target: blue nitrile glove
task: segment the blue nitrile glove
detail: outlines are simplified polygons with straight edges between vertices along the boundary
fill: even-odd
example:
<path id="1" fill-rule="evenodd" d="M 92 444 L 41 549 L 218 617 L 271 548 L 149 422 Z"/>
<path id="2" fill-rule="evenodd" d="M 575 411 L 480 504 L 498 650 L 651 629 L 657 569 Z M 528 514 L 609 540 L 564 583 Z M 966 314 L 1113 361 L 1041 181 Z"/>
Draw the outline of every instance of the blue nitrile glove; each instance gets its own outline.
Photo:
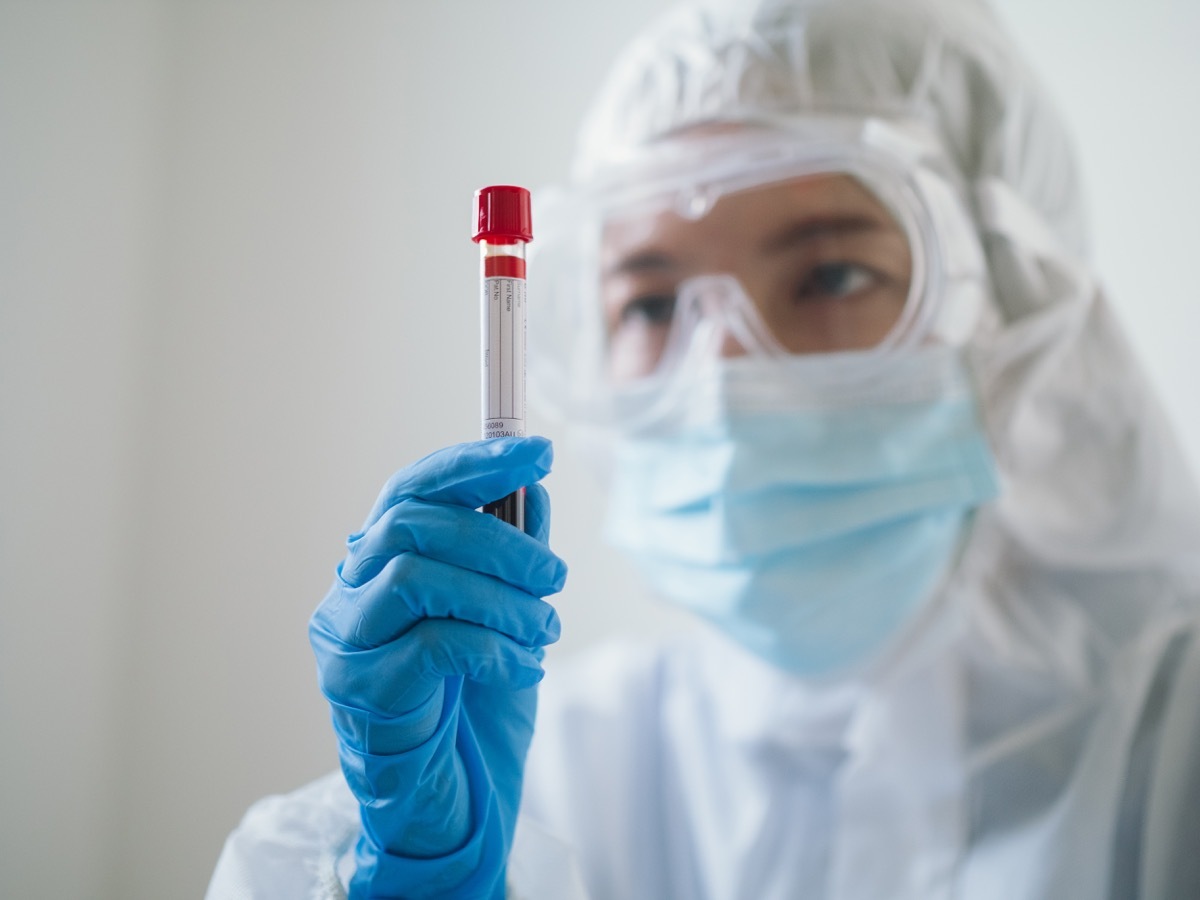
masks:
<path id="1" fill-rule="evenodd" d="M 499 438 L 439 450 L 396 474 L 384 488 L 360 534 L 353 535 L 330 592 L 311 618 L 310 639 L 317 659 L 321 689 L 330 702 L 343 772 L 361 807 L 362 833 L 356 848 L 357 870 L 350 887 L 352 898 L 501 898 L 520 795 L 524 763 L 533 728 L 542 648 L 560 635 L 557 613 L 540 598 L 562 590 L 567 568 L 548 548 L 549 502 L 539 480 L 549 472 L 553 449 L 545 438 Z M 526 485 L 526 533 L 475 509 Z"/>

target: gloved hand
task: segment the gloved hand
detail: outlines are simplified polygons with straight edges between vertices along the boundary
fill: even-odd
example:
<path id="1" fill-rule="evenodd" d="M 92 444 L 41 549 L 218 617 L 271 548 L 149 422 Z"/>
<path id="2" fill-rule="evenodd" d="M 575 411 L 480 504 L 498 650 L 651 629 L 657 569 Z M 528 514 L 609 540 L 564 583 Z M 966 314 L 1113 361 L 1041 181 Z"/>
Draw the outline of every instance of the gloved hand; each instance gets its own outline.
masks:
<path id="1" fill-rule="evenodd" d="M 499 438 L 439 450 L 396 474 L 383 489 L 360 534 L 352 535 L 332 588 L 310 621 L 310 639 L 317 659 L 321 689 L 330 703 L 342 769 L 360 805 L 363 830 L 356 849 L 357 871 L 351 885 L 351 898 L 503 897 L 505 868 L 520 797 L 524 762 L 533 729 L 542 648 L 560 635 L 557 612 L 541 598 L 562 590 L 566 565 L 548 549 L 549 502 L 539 480 L 549 472 L 553 449 L 545 438 Z M 525 485 L 527 534 L 475 508 L 504 496 Z"/>

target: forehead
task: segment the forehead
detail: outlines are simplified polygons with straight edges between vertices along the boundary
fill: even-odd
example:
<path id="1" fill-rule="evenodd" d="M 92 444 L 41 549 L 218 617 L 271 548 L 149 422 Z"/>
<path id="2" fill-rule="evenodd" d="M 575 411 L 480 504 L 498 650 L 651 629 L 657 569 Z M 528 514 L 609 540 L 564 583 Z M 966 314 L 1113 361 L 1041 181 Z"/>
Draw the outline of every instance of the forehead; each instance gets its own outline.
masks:
<path id="1" fill-rule="evenodd" d="M 624 261 L 630 255 L 652 250 L 687 254 L 707 252 L 713 244 L 725 248 L 757 245 L 782 229 L 805 224 L 814 225 L 855 222 L 878 229 L 901 231 L 892 214 L 876 195 L 855 178 L 847 174 L 831 173 L 805 176 L 722 195 L 704 215 L 694 219 L 680 213 L 670 201 L 612 217 L 605 222 L 602 234 L 602 260 L 605 270 Z"/>

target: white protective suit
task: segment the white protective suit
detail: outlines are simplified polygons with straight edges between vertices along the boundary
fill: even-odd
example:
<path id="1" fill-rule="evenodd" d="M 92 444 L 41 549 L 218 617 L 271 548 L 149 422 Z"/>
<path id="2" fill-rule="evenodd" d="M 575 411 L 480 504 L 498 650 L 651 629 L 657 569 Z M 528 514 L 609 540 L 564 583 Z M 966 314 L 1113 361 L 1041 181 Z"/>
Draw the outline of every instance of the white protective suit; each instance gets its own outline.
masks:
<path id="1" fill-rule="evenodd" d="M 565 898 L 609 898 L 754 898 L 1044 900 L 1200 897 L 1200 502 L 1186 465 L 1085 261 L 1082 204 L 1068 142 L 1049 104 L 986 8 L 969 0 L 847 0 L 843 2 L 744 3 L 729 10 L 680 10 L 662 19 L 623 55 L 584 130 L 578 169 L 583 178 L 629 147 L 696 122 L 835 110 L 920 117 L 937 132 L 955 163 L 986 254 L 997 315 L 985 319 L 967 347 L 1002 482 L 1001 498 L 979 510 L 957 567 L 889 667 L 875 678 L 818 689 L 786 676 L 714 634 L 606 648 L 548 671 L 527 771 L 521 829 L 509 868 L 512 897 Z M 262 800 L 228 840 L 208 897 L 341 897 L 356 827 L 354 800 L 336 774 L 287 797 Z"/>

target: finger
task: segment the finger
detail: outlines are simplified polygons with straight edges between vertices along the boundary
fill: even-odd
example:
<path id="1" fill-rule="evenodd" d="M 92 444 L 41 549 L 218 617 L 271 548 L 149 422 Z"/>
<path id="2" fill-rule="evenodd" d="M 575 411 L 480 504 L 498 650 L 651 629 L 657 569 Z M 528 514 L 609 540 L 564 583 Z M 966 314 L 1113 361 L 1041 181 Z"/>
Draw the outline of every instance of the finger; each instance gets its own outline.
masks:
<path id="1" fill-rule="evenodd" d="M 523 646 L 536 647 L 557 641 L 561 630 L 558 616 L 551 604 L 495 578 L 406 551 L 390 560 L 379 575 L 357 588 L 349 588 L 338 580 L 314 615 L 319 625 L 347 643 L 365 650 L 397 639 L 423 618 L 453 619 L 471 622 L 502 633 Z"/>
<path id="2" fill-rule="evenodd" d="M 546 545 L 491 516 L 463 507 L 432 503 L 417 499 L 407 499 L 388 509 L 368 531 L 350 542 L 347 556 L 340 569 L 340 576 L 350 587 L 357 587 L 374 578 L 394 556 L 411 552 L 496 578 L 536 596 L 546 596 L 560 591 L 566 578 L 566 565 Z"/>
<path id="3" fill-rule="evenodd" d="M 493 630 L 469 623 L 446 619 L 424 619 L 397 641 L 367 650 L 352 648 L 317 628 L 309 632 L 319 663 L 319 685 L 329 702 L 384 718 L 395 718 L 413 710 L 421 710 L 441 680 L 460 675 L 472 681 L 517 691 L 540 682 L 543 670 L 535 653 Z"/>
<path id="4" fill-rule="evenodd" d="M 525 503 L 525 530 L 527 534 L 543 544 L 548 542 L 550 527 L 550 514 L 551 510 L 549 494 L 544 486 L 539 483 L 527 485 Z"/>
<path id="5" fill-rule="evenodd" d="M 362 529 L 368 530 L 387 509 L 406 498 L 415 497 L 475 509 L 539 480 L 550 471 L 553 455 L 551 442 L 544 437 L 532 436 L 521 438 L 499 438 L 459 444 L 436 451 L 393 475 L 376 501 Z"/>

